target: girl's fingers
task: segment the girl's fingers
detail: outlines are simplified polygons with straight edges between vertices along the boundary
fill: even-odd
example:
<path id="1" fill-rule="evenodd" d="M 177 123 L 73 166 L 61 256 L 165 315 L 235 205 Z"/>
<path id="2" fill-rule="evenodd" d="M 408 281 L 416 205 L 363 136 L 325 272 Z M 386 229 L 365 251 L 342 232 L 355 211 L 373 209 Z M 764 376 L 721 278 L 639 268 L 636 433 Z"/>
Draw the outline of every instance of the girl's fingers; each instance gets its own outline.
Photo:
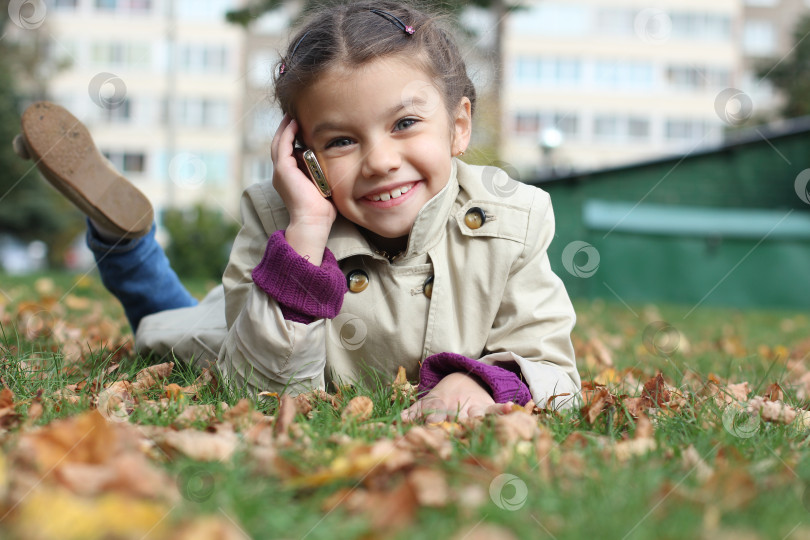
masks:
<path id="1" fill-rule="evenodd" d="M 421 416 L 421 401 L 417 401 L 417 402 L 407 409 L 402 411 L 401 416 L 402 420 L 406 422 L 412 422 L 420 416 Z"/>
<path id="2" fill-rule="evenodd" d="M 279 138 L 279 142 L 277 150 L 277 160 L 281 158 L 292 156 L 293 152 L 293 144 L 296 132 L 297 132 L 297 123 L 294 119 L 289 122 L 282 131 Z"/>
<path id="3" fill-rule="evenodd" d="M 278 156 L 278 152 L 279 148 L 281 135 L 290 123 L 292 119 L 288 114 L 285 114 L 281 122 L 274 135 L 273 139 L 271 143 L 271 158 L 273 162 L 276 162 Z"/>
<path id="4" fill-rule="evenodd" d="M 483 407 L 477 406 L 472 406 L 474 407 L 470 407 L 468 414 L 469 418 L 477 417 L 481 417 L 485 416 L 486 412 L 486 411 Z"/>
<path id="5" fill-rule="evenodd" d="M 439 410 L 432 410 L 427 416 L 425 420 L 429 423 L 439 423 L 445 421 L 447 417 L 445 411 Z"/>
<path id="6" fill-rule="evenodd" d="M 500 415 L 507 414 L 512 408 L 512 402 L 507 403 L 498 403 L 488 406 L 485 411 L 485 414 L 489 414 Z"/>

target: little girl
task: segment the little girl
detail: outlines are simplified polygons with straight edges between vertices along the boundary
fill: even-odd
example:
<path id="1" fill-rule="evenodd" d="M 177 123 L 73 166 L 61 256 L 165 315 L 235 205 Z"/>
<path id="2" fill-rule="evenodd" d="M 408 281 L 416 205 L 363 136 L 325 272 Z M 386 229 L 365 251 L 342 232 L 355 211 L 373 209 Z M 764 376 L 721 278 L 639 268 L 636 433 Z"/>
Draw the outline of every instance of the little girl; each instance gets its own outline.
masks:
<path id="1" fill-rule="evenodd" d="M 88 242 L 96 256 L 103 282 L 123 303 L 140 351 L 170 352 L 191 362 L 213 361 L 231 383 L 252 391 L 306 391 L 354 381 L 390 382 L 399 366 L 405 366 L 409 380 L 419 380 L 420 399 L 401 414 L 405 420 L 426 416 L 431 422 L 504 411 L 533 399 L 540 407 L 570 407 L 581 387 L 570 338 L 575 316 L 562 282 L 550 269 L 546 251 L 554 235 L 554 219 L 548 195 L 540 189 L 516 183 L 506 196 L 490 190 L 495 169 L 473 166 L 456 159 L 469 145 L 476 94 L 456 44 L 436 18 L 397 2 L 356 3 L 327 7 L 312 15 L 291 41 L 275 78 L 275 95 L 285 116 L 272 141 L 273 181 L 249 186 L 242 198 L 243 226 L 235 241 L 222 284 L 197 305 L 183 289 L 154 240 L 150 206 L 137 194 L 100 198 L 99 192 L 122 194 L 128 182 L 111 171 L 85 166 L 68 170 L 42 150 L 55 139 L 51 116 L 37 113 L 31 116 L 51 121 L 38 143 L 24 115 L 21 150 L 40 160 L 39 169 L 89 216 Z M 297 145 L 313 150 L 332 193 L 327 199 L 298 165 Z M 76 120 L 54 105 L 40 104 L 68 124 Z M 91 141 L 86 160 L 102 161 Z"/>

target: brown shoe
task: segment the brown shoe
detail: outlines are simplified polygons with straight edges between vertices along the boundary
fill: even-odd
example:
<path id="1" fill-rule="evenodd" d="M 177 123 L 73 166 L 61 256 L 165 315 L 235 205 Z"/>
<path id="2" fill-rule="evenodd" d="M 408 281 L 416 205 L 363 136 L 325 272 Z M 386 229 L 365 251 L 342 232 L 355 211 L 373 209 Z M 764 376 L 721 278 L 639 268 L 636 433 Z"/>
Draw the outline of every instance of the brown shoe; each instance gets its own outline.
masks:
<path id="1" fill-rule="evenodd" d="M 14 140 L 14 150 L 25 159 L 32 159 L 41 173 L 50 183 L 83 212 L 107 231 L 115 233 L 126 239 L 144 236 L 151 228 L 154 217 L 153 208 L 145 195 L 114 169 L 96 147 L 86 127 L 64 108 L 50 102 L 40 101 L 29 106 L 22 115 L 22 134 Z"/>

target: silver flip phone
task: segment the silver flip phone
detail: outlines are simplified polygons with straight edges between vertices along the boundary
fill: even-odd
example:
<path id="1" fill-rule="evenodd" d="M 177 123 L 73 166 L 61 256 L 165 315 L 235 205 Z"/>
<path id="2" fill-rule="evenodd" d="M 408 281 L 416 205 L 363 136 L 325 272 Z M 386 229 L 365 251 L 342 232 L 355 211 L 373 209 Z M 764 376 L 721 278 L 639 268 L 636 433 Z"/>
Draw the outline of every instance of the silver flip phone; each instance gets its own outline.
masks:
<path id="1" fill-rule="evenodd" d="M 294 150 L 298 163 L 300 169 L 308 175 L 316 186 L 323 197 L 327 198 L 331 196 L 331 189 L 327 181 L 326 176 L 315 155 L 314 151 L 307 149 L 296 140 Z"/>

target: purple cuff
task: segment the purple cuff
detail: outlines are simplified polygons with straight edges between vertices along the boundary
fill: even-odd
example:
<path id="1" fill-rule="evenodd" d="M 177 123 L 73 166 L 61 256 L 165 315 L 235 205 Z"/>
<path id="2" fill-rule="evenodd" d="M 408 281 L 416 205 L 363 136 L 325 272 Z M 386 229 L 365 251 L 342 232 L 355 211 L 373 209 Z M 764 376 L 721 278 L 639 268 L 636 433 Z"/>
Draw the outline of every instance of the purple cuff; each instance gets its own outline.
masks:
<path id="1" fill-rule="evenodd" d="M 321 266 L 316 266 L 301 256 L 287 243 L 283 230 L 279 230 L 270 235 L 262 261 L 253 269 L 252 276 L 254 283 L 270 296 L 278 302 L 285 320 L 308 324 L 320 318 L 334 318 L 339 313 L 347 287 L 346 279 L 339 267 L 336 259 L 329 249 L 325 249 Z"/>
<path id="2" fill-rule="evenodd" d="M 458 354 L 445 352 L 427 357 L 422 364 L 420 371 L 419 398 L 436 386 L 444 376 L 454 372 L 463 372 L 477 376 L 488 387 L 493 398 L 496 403 L 504 403 L 511 401 L 522 406 L 529 402 L 532 398 L 531 392 L 527 386 L 520 378 L 518 374 L 505 367 L 490 365 L 474 360 Z M 519 366 L 514 366 L 519 370 Z"/>

